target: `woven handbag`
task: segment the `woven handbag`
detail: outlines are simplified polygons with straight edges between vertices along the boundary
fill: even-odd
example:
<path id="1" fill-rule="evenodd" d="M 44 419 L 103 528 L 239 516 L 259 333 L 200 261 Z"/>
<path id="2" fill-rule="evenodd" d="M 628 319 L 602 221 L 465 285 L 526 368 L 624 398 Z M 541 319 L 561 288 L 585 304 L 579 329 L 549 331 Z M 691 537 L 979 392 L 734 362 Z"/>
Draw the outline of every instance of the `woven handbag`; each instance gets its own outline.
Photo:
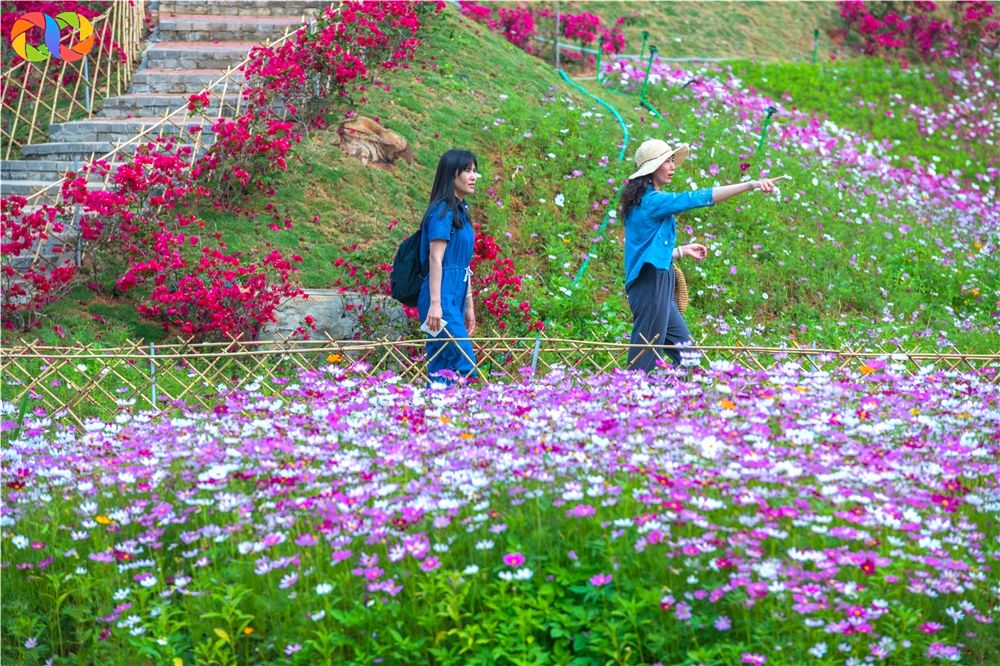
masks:
<path id="1" fill-rule="evenodd" d="M 680 268 L 676 264 L 672 264 L 675 275 L 675 288 L 674 297 L 679 311 L 683 314 L 687 308 L 689 301 L 689 297 L 687 285 L 685 277 Z"/>

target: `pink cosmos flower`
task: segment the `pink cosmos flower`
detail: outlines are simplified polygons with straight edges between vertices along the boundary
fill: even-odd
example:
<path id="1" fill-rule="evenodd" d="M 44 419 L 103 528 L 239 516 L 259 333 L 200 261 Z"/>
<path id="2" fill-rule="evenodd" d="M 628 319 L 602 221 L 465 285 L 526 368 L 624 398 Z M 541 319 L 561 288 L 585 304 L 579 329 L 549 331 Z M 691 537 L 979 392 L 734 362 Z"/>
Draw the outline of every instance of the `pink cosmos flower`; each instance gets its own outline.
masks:
<path id="1" fill-rule="evenodd" d="M 566 513 L 567 517 L 575 517 L 579 518 L 592 516 L 596 513 L 596 509 L 594 507 L 587 504 L 581 504 L 567 510 Z"/>
<path id="2" fill-rule="evenodd" d="M 600 574 L 596 574 L 589 579 L 589 582 L 596 587 L 601 587 L 608 584 L 612 582 L 613 575 L 611 574 L 598 573 Z"/>
<path id="3" fill-rule="evenodd" d="M 508 566 L 514 568 L 518 567 L 525 562 L 525 558 L 519 551 L 514 553 L 508 553 L 503 556 L 503 562 Z"/>
<path id="4" fill-rule="evenodd" d="M 305 533 L 300 535 L 296 538 L 295 543 L 299 546 L 304 547 L 308 547 L 316 545 L 317 541 L 316 537 L 311 533 Z"/>

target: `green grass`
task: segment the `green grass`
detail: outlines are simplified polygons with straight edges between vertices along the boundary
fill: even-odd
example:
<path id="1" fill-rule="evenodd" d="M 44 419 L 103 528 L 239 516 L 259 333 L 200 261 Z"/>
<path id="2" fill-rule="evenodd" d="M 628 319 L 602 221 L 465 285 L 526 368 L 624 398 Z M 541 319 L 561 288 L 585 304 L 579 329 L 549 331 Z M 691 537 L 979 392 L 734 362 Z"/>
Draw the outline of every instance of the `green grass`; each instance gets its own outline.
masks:
<path id="1" fill-rule="evenodd" d="M 662 57 L 748 58 L 766 60 L 811 60 L 814 46 L 814 30 L 821 30 L 818 56 L 825 59 L 837 48 L 828 35 L 836 25 L 837 8 L 834 2 L 811 2 L 797 1 L 767 2 L 763 0 L 715 2 L 711 1 L 631 0 L 587 0 L 583 2 L 558 2 L 543 0 L 531 4 L 555 12 L 557 4 L 563 14 L 593 13 L 599 16 L 605 26 L 613 26 L 619 17 L 625 18 L 621 26 L 626 39 L 626 53 L 638 54 L 641 48 L 643 31 L 650 33 L 647 44 L 657 46 Z M 488 2 L 492 6 L 510 6 L 524 3 L 512 2 Z M 551 63 L 553 56 L 550 49 L 545 55 Z M 547 47 L 540 44 L 533 45 L 544 52 Z"/>
<path id="2" fill-rule="evenodd" d="M 629 53 L 638 53 L 644 29 L 650 33 L 648 44 L 656 45 L 662 57 L 749 58 L 767 60 L 811 60 L 814 40 L 813 30 L 821 29 L 819 57 L 827 57 L 833 47 L 825 33 L 834 26 L 837 9 L 834 2 L 635 2 L 620 0 L 576 3 L 578 9 L 597 13 L 608 25 L 619 16 L 627 17 L 623 28 Z"/>
<path id="3" fill-rule="evenodd" d="M 990 161 L 997 148 L 980 142 L 959 142 L 941 130 L 929 136 L 918 131 L 917 123 L 906 114 L 905 107 L 909 104 L 940 110 L 957 94 L 941 70 L 916 67 L 905 69 L 896 64 L 873 59 L 861 59 L 847 62 L 826 62 L 820 68 L 804 63 L 774 63 L 766 65 L 747 61 L 733 62 L 733 72 L 746 84 L 776 99 L 790 97 L 789 105 L 828 116 L 834 123 L 867 133 L 876 140 L 887 140 L 896 145 L 889 152 L 893 157 L 914 156 L 929 164 L 937 156 L 941 168 L 975 172 Z M 898 105 L 890 101 L 894 95 L 900 95 L 905 102 Z M 861 106 L 859 102 L 874 103 L 875 110 Z"/>

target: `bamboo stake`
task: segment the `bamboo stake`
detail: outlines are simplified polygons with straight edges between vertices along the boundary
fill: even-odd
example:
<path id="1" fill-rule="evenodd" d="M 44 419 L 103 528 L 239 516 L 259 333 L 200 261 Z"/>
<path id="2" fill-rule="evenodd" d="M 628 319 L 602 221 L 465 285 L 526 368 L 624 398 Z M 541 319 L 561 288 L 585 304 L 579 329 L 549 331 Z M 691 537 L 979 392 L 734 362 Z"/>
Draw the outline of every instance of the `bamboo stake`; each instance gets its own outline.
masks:
<path id="1" fill-rule="evenodd" d="M 5 155 L 5 159 L 10 159 L 10 149 L 15 143 L 13 139 L 16 134 L 17 121 L 24 119 L 21 112 L 25 95 L 30 77 L 30 69 L 25 62 L 25 74 L 22 80 L 22 85 L 21 94 L 19 95 L 17 108 L 15 118 L 15 124 L 12 130 L 12 140 L 8 147 L 7 154 Z"/>

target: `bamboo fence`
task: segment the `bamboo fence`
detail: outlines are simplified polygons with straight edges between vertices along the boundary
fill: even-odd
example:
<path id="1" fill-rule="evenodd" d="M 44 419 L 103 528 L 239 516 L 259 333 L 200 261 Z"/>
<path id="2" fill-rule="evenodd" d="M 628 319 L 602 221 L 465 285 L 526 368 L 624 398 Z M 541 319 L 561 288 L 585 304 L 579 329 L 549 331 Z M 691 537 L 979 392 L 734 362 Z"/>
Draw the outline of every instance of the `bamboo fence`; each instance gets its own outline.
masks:
<path id="1" fill-rule="evenodd" d="M 133 342 L 117 349 L 91 346 L 58 347 L 35 344 L 0 349 L 0 388 L 7 418 L 23 419 L 26 412 L 41 407 L 48 416 L 79 427 L 89 418 L 111 419 L 121 412 L 158 411 L 181 405 L 206 410 L 222 403 L 230 391 L 249 390 L 276 397 L 302 370 L 313 370 L 332 364 L 352 367 L 354 373 L 369 377 L 391 372 L 401 381 L 422 385 L 427 380 L 424 339 L 360 341 L 288 339 L 276 341 L 183 342 L 160 344 Z M 682 350 L 695 366 L 724 360 L 749 371 L 765 370 L 790 361 L 811 370 L 858 377 L 875 372 L 876 361 L 885 361 L 897 372 L 957 371 L 976 374 L 987 383 L 1000 384 L 1000 353 L 972 354 L 952 349 L 939 352 L 908 351 L 900 347 L 868 350 L 725 346 L 691 346 Z M 591 374 L 626 369 L 629 344 L 542 337 L 472 338 L 481 382 L 517 382 L 525 375 L 543 376 L 557 368 Z M 662 354 L 663 346 L 647 345 L 649 353 Z"/>
<path id="2" fill-rule="evenodd" d="M 49 61 L 34 63 L 21 59 L 5 73 L 0 90 L 4 120 L 0 125 L 0 141 L 3 147 L 3 159 L 14 159 L 23 145 L 34 143 L 46 137 L 48 128 L 52 123 L 92 117 L 98 102 L 103 98 L 120 95 L 127 91 L 142 51 L 145 33 L 146 0 L 133 0 L 128 2 L 114 1 L 106 12 L 90 20 L 96 35 L 106 35 L 110 37 L 85 57 L 73 63 L 63 60 L 61 66 L 53 67 Z M 8 96 L 8 87 L 16 88 L 17 94 Z M 70 86 L 62 83 L 74 79 Z"/>

